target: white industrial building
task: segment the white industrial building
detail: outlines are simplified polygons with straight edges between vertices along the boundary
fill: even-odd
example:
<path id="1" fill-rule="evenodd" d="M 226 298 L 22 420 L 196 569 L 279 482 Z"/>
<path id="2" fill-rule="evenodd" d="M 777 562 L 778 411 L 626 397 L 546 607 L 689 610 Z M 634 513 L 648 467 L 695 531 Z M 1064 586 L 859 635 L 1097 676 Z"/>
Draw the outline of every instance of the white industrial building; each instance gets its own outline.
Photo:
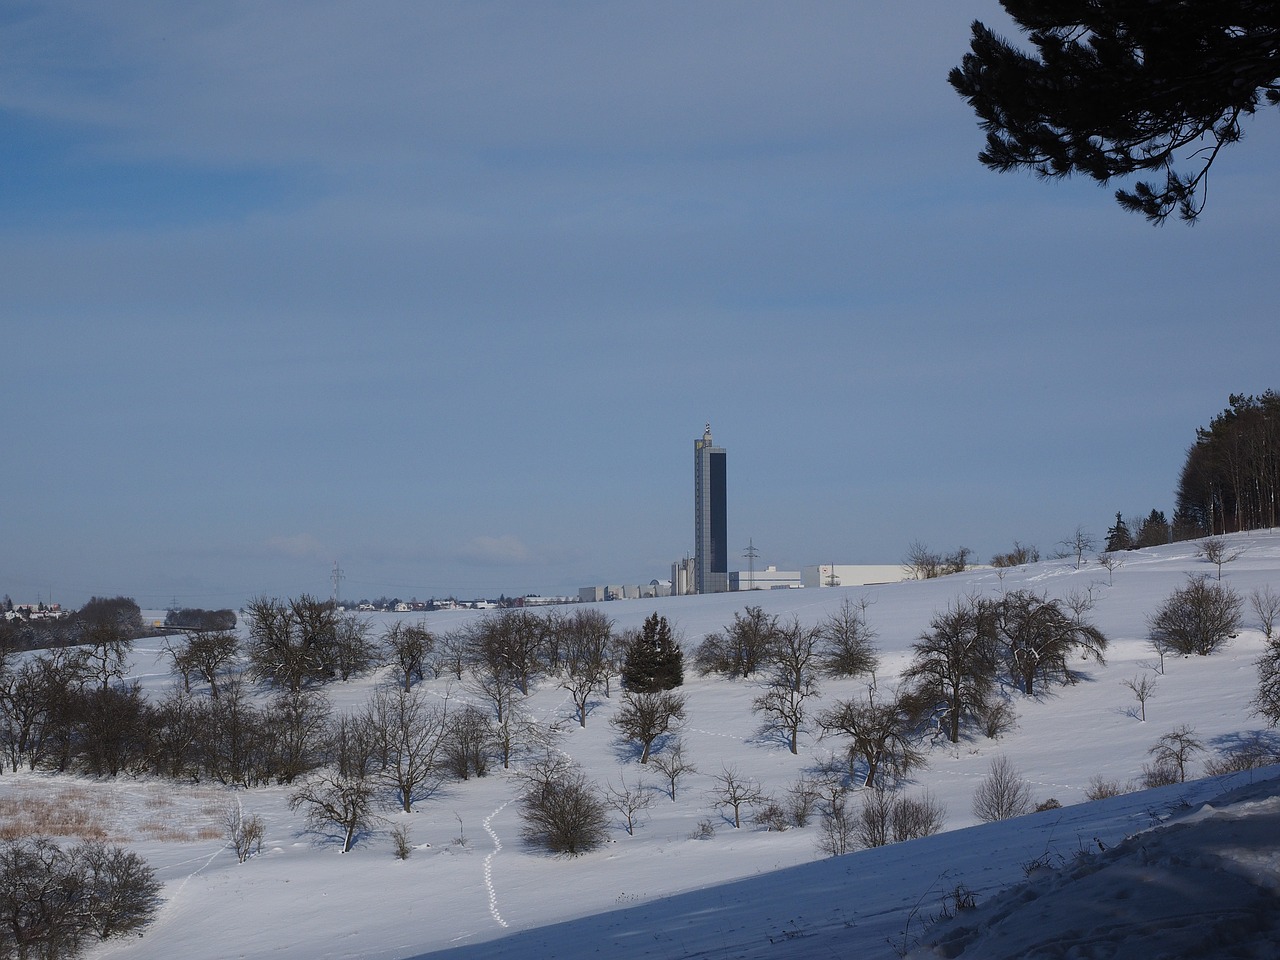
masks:
<path id="1" fill-rule="evenodd" d="M 804 587 L 811 588 L 838 586 L 856 586 L 898 582 L 908 578 L 901 564 L 881 565 L 818 564 L 804 567 L 801 572 L 801 582 Z"/>
<path id="2" fill-rule="evenodd" d="M 774 566 L 770 565 L 762 570 L 734 571 L 729 572 L 729 591 L 764 590 L 798 588 L 802 586 L 802 578 L 801 571 L 780 571 Z"/>

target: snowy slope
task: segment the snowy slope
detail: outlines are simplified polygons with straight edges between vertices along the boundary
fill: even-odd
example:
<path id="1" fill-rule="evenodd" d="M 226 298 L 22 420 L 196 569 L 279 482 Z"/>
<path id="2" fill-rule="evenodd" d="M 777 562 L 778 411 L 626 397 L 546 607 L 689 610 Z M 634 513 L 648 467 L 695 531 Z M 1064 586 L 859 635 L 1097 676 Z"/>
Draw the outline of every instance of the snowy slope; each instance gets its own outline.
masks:
<path id="1" fill-rule="evenodd" d="M 1206 830 L 1215 853 L 1196 850 L 1185 857 L 1203 865 L 1182 884 L 1202 884 L 1221 869 L 1275 897 L 1277 816 L 1275 770 L 1082 804 L 1091 776 L 1127 781 L 1137 777 L 1155 739 L 1183 723 L 1215 750 L 1265 728 L 1248 713 L 1263 639 L 1248 611 L 1242 634 L 1213 658 L 1168 659 L 1142 724 L 1123 680 L 1154 670 L 1155 659 L 1145 642 L 1145 617 L 1192 573 L 1215 573 L 1189 543 L 1129 554 L 1116 572 L 1056 559 L 1009 572 L 982 571 L 921 583 L 610 603 L 602 607 L 622 627 L 637 625 L 656 608 L 693 644 L 750 602 L 785 617 L 816 623 L 848 597 L 870 596 L 869 618 L 883 653 L 881 683 L 891 680 L 934 613 L 959 596 L 1027 587 L 1056 597 L 1091 589 L 1097 601 L 1091 618 L 1112 640 L 1106 664 L 1078 663 L 1087 680 L 1036 699 L 1015 698 L 1018 727 L 998 741 L 979 738 L 934 747 L 909 792 L 927 790 L 947 806 L 949 833 L 824 861 L 816 850 L 817 826 L 772 833 L 750 825 L 736 831 L 713 808 L 708 789 L 723 765 L 733 765 L 777 795 L 837 744 L 803 737 L 799 757 L 758 734 L 748 704 L 758 690 L 748 683 L 689 677 L 686 751 L 700 771 L 683 784 L 677 801 L 660 800 L 631 837 L 618 828 L 608 846 L 576 859 L 551 858 L 520 844 L 515 782 L 508 773 L 451 785 L 408 816 L 387 813 L 389 821 L 407 823 L 418 848 L 408 861 L 396 861 L 385 834 L 368 838 L 347 856 L 309 841 L 283 787 L 221 793 L 268 823 L 263 854 L 239 865 L 218 839 L 166 839 L 139 826 L 158 808 L 178 808 L 191 824 L 217 821 L 210 788 L 130 781 L 98 785 L 114 816 L 110 830 L 149 859 L 165 883 L 165 907 L 143 938 L 98 946 L 90 956 L 125 958 L 320 957 L 405 958 L 452 950 L 457 957 L 891 956 L 915 942 L 957 884 L 966 884 L 986 907 L 962 915 L 930 955 L 1030 956 L 1035 936 L 1059 942 L 1068 928 L 1115 943 L 1149 944 L 1165 925 L 1145 922 L 1158 897 L 1128 895 L 1128 909 L 1106 913 L 1109 933 L 1098 933 L 1100 906 L 1135 886 L 1156 890 L 1165 869 Z M 1006 754 L 1032 785 L 1036 801 L 1056 797 L 1065 807 L 990 826 L 974 826 L 971 796 L 993 756 Z M 601 699 L 583 730 L 572 723 L 560 745 L 598 781 L 657 781 L 616 744 L 608 721 L 615 704 Z M 1246 553 L 1222 574 L 1240 593 L 1280 581 L 1280 534 L 1231 537 Z M 998 891 L 1025 880 L 1025 863 L 1068 863 L 1069 872 L 1036 878 L 1035 899 L 999 901 Z M 171 683 L 156 642 L 135 651 L 136 674 L 150 690 Z M 567 693 L 546 680 L 527 704 L 540 718 L 570 717 Z M 0 793 L 62 789 L 59 778 L 10 774 L 0 778 Z M 329 689 L 338 709 L 360 703 L 378 677 Z M 825 683 L 824 701 L 860 693 L 863 683 Z M 1171 814 L 1187 814 L 1176 827 L 1121 843 Z M 432 630 L 445 630 L 475 614 L 447 613 L 426 618 Z M 1252 783 L 1262 792 L 1254 799 L 1218 800 L 1224 791 Z M 464 689 L 433 680 L 432 689 L 456 702 L 470 698 Z M 1078 918 L 1053 934 L 1052 903 Z M 694 840 L 695 826 L 708 818 L 716 823 L 715 836 Z"/>

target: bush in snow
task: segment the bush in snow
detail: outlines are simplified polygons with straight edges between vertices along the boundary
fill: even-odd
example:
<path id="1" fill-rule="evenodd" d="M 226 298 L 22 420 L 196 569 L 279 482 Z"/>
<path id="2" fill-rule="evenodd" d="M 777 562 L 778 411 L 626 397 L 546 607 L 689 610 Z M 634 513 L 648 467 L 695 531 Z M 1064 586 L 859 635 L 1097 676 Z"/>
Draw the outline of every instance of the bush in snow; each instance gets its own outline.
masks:
<path id="1" fill-rule="evenodd" d="M 534 763 L 522 775 L 526 783 L 519 813 L 522 823 L 522 836 L 528 842 L 552 852 L 574 856 L 584 853 L 605 842 L 608 836 L 608 816 L 605 802 L 581 769 L 560 754 L 551 753 Z"/>
<path id="2" fill-rule="evenodd" d="M 1244 600 L 1227 585 L 1209 581 L 1207 576 L 1193 576 L 1186 586 L 1174 592 L 1148 620 L 1149 636 L 1153 645 L 1178 653 L 1209 655 L 1238 633 L 1242 624 L 1241 611 Z"/>
<path id="3" fill-rule="evenodd" d="M 4 841 L 0 846 L 0 956 L 64 960 L 77 956 L 87 940 L 103 940 L 136 932 L 150 922 L 158 906 L 160 886 L 146 862 L 132 852 L 90 841 L 64 849 L 48 838 L 36 836 Z"/>
<path id="4" fill-rule="evenodd" d="M 982 821 L 991 822 L 1019 816 L 1027 812 L 1031 802 L 1030 788 L 1009 759 L 1002 755 L 992 759 L 988 775 L 981 783 L 975 793 L 972 807 L 974 815 Z"/>

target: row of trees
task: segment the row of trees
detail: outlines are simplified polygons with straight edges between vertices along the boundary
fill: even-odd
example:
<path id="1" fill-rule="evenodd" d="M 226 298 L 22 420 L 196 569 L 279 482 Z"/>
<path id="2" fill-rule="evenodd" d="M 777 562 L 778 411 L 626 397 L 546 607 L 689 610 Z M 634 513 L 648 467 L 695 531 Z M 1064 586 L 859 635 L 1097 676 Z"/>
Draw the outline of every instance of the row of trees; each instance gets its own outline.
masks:
<path id="1" fill-rule="evenodd" d="M 795 619 L 785 623 L 757 606 L 747 606 L 724 630 L 706 636 L 695 651 L 695 664 L 702 674 L 719 673 L 731 678 L 761 680 L 762 691 L 753 701 L 753 709 L 762 716 L 761 734 L 781 736 L 792 753 L 797 753 L 799 734 L 811 721 L 809 703 L 820 693 L 819 678 L 847 677 L 873 673 L 879 662 L 874 643 L 876 635 L 867 623 L 867 600 L 856 603 L 848 599 L 821 624 L 808 628 Z"/>
<path id="2" fill-rule="evenodd" d="M 164 626 L 203 631 L 222 630 L 233 630 L 237 623 L 237 613 L 230 609 L 211 610 L 200 608 L 179 608 L 175 607 L 166 611 Z"/>
<path id="3" fill-rule="evenodd" d="M 1117 511 L 1114 525 L 1108 529 L 1104 549 L 1106 553 L 1133 550 L 1166 544 L 1175 539 L 1187 539 L 1188 530 L 1175 531 L 1163 512 L 1153 508 L 1146 517 L 1131 517 L 1127 520 Z"/>
<path id="4" fill-rule="evenodd" d="M 913 645 L 913 659 L 903 674 L 905 688 L 900 700 L 905 714 L 928 719 L 953 743 L 958 742 L 963 723 L 980 720 L 990 729 L 999 722 L 999 705 L 995 698 L 998 681 L 1003 677 L 1027 695 L 1034 695 L 1042 686 L 1075 681 L 1068 661 L 1075 655 L 1093 656 L 1101 663 L 1108 639 L 1083 617 L 1084 609 L 1070 609 L 1057 600 L 1027 591 L 1013 591 L 996 600 L 969 596 L 955 602 L 934 617 L 930 628 Z"/>
<path id="5" fill-rule="evenodd" d="M 972 551 L 967 547 L 962 546 L 947 554 L 943 554 L 931 549 L 921 541 L 912 541 L 902 564 L 904 572 L 909 579 L 924 580 L 964 572 L 975 562 Z"/>
<path id="6" fill-rule="evenodd" d="M 127 643 L 145 632 L 140 608 L 133 599 L 119 596 L 110 598 L 93 597 L 79 610 L 67 616 L 31 620 L 21 619 L 0 619 L 0 649 L 7 651 L 51 648 L 106 641 Z"/>
<path id="7" fill-rule="evenodd" d="M 1177 525 L 1191 531 L 1189 536 L 1201 536 L 1277 526 L 1277 499 L 1280 494 L 1280 396 L 1270 389 L 1258 397 L 1234 394 L 1229 397 L 1229 407 L 1212 419 L 1208 427 L 1197 429 L 1195 442 L 1188 451 L 1177 486 Z"/>

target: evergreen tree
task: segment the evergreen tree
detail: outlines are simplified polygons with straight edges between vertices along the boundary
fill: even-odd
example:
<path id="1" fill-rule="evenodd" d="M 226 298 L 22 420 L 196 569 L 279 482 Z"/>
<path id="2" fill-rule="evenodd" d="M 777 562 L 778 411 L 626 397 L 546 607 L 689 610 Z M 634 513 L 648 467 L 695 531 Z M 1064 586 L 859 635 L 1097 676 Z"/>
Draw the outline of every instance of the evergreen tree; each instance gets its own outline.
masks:
<path id="1" fill-rule="evenodd" d="M 666 618 L 654 613 L 645 620 L 641 633 L 627 648 L 622 669 L 622 680 L 624 688 L 633 692 L 659 692 L 681 686 L 683 682 L 683 652 L 675 640 Z"/>
<path id="2" fill-rule="evenodd" d="M 1094 0 L 1000 0 L 1035 50 L 1025 53 L 977 21 L 972 27 L 971 51 L 950 75 L 950 83 L 973 107 L 988 137 L 979 161 L 997 171 L 1027 170 L 1047 179 L 1083 174 L 1101 182 L 1148 173 L 1156 178 L 1116 191 L 1119 204 L 1158 223 L 1175 211 L 1186 221 L 1194 220 L 1204 206 L 1208 171 L 1222 148 L 1243 138 L 1243 121 L 1264 105 L 1280 105 L 1280 24 L 1275 3 L 1256 0 L 1149 0 L 1143 3 L 1117 3 Z M 1174 168 L 1185 163 L 1192 165 L 1185 174 Z"/>
<path id="3" fill-rule="evenodd" d="M 1107 538 L 1105 548 L 1105 552 L 1109 553 L 1124 550 L 1130 550 L 1133 546 L 1133 539 L 1127 525 L 1122 518 L 1121 514 L 1117 512 L 1115 525 L 1107 530 Z"/>
<path id="4" fill-rule="evenodd" d="M 1143 521 L 1139 529 L 1136 540 L 1134 545 L 1139 548 L 1162 545 L 1170 542 L 1170 526 L 1164 515 L 1163 511 L 1153 509 Z"/>

